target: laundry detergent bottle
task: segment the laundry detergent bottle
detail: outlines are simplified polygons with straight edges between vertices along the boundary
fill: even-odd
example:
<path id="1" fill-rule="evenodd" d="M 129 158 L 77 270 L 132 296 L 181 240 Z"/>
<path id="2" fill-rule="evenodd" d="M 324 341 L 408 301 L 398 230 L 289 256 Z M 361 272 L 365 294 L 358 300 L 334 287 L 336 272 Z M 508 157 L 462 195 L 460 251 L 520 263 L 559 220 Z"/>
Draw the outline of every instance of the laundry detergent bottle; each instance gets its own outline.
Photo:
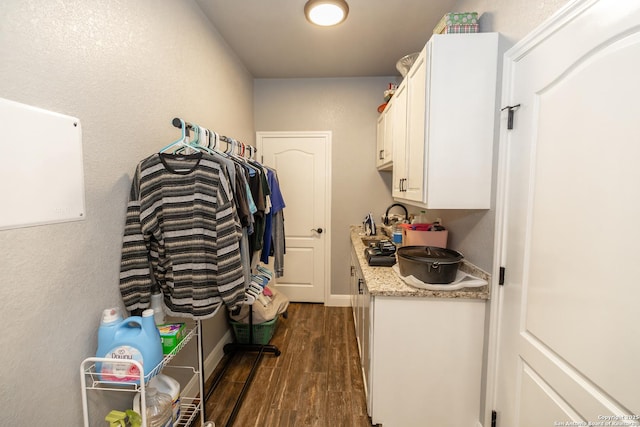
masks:
<path id="1" fill-rule="evenodd" d="M 132 316 L 123 320 L 116 309 L 108 309 L 103 312 L 101 324 L 98 333 L 98 347 L 96 356 L 115 360 L 96 364 L 96 369 L 102 381 L 135 383 L 139 383 L 140 373 L 136 365 L 126 362 L 134 360 L 143 365 L 145 376 L 163 360 L 163 354 L 161 340 L 159 333 L 154 321 L 154 311 L 150 309 L 144 311 L 141 316 Z"/>

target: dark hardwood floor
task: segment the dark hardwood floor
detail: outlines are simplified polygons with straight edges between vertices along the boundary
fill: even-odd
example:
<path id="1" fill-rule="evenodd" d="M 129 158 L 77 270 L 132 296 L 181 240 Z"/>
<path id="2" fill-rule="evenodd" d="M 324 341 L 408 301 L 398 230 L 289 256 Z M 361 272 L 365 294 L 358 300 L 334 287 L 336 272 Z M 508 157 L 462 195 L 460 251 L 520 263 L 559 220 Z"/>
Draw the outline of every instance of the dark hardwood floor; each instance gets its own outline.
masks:
<path id="1" fill-rule="evenodd" d="M 281 349 L 281 355 L 277 357 L 272 354 L 264 355 L 233 425 L 237 427 L 259 426 L 263 427 L 316 426 L 372 427 L 366 412 L 366 404 L 351 310 L 347 307 L 326 307 L 321 304 L 291 303 L 287 319 L 280 317 L 276 331 L 270 343 Z M 257 353 L 243 353 L 235 356 L 233 364 L 206 403 L 207 419 L 215 422 L 217 427 L 224 427 Z M 206 387 L 208 391 L 215 371 Z M 224 358 L 219 367 L 225 363 Z"/>

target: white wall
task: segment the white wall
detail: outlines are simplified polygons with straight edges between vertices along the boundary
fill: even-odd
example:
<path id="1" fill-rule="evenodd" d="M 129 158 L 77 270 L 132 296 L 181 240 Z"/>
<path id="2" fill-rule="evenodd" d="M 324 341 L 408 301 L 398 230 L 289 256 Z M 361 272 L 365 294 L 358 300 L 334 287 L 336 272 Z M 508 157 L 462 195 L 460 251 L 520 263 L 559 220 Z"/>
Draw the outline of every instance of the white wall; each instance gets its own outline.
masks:
<path id="1" fill-rule="evenodd" d="M 255 84 L 255 125 L 257 131 L 332 131 L 332 205 L 331 290 L 332 294 L 348 294 L 350 244 L 348 227 L 353 224 L 361 224 L 366 214 L 371 211 L 379 219 L 391 202 L 389 172 L 379 172 L 375 169 L 377 108 L 383 101 L 383 93 L 389 82 L 395 82 L 395 77 L 377 77 L 373 78 L 291 79 L 256 79 Z"/>
<path id="2" fill-rule="evenodd" d="M 97 327 L 102 309 L 120 305 L 118 282 L 121 239 L 130 178 L 137 162 L 179 137 L 178 130 L 171 126 L 171 118 L 178 116 L 254 144 L 252 78 L 228 48 L 193 1 L 153 0 L 64 0 L 2 0 L 0 10 L 0 97 L 77 117 L 82 121 L 87 216 L 85 221 L 0 231 L 0 259 L 3 337 L 3 349 L 0 353 L 0 426 L 82 425 L 79 364 L 85 357 L 95 355 Z M 226 330 L 224 315 L 205 323 L 209 350 Z M 28 129 L 16 144 L 23 144 L 25 157 L 29 155 Z"/>

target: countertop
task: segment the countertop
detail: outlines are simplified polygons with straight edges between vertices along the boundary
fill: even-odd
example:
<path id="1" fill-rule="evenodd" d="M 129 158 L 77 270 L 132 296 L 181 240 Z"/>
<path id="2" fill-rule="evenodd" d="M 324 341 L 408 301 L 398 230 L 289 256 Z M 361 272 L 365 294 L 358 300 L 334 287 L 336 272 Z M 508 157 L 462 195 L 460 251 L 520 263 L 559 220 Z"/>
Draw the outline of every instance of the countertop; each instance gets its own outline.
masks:
<path id="1" fill-rule="evenodd" d="M 362 241 L 364 234 L 362 226 L 351 226 L 350 234 L 352 244 L 365 280 L 368 291 L 373 296 L 417 297 L 438 298 L 489 299 L 489 285 L 471 288 L 464 288 L 456 290 L 446 291 L 436 291 L 416 288 L 408 285 L 393 271 L 391 267 L 373 267 L 369 266 L 364 255 L 365 245 Z M 490 283 L 491 279 L 490 274 L 484 271 L 465 260 L 458 266 L 461 271 L 483 279 Z"/>

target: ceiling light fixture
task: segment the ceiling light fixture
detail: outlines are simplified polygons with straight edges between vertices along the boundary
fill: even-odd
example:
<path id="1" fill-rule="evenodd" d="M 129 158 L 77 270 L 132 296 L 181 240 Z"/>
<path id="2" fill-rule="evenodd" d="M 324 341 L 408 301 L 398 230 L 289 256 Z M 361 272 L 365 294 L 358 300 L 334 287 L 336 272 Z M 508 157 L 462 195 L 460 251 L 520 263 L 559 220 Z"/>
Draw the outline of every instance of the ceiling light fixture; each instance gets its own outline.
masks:
<path id="1" fill-rule="evenodd" d="M 348 5 L 345 0 L 308 0 L 304 8 L 306 18 L 312 23 L 322 26 L 331 26 L 336 25 L 344 21 L 348 15 L 349 9 Z"/>

